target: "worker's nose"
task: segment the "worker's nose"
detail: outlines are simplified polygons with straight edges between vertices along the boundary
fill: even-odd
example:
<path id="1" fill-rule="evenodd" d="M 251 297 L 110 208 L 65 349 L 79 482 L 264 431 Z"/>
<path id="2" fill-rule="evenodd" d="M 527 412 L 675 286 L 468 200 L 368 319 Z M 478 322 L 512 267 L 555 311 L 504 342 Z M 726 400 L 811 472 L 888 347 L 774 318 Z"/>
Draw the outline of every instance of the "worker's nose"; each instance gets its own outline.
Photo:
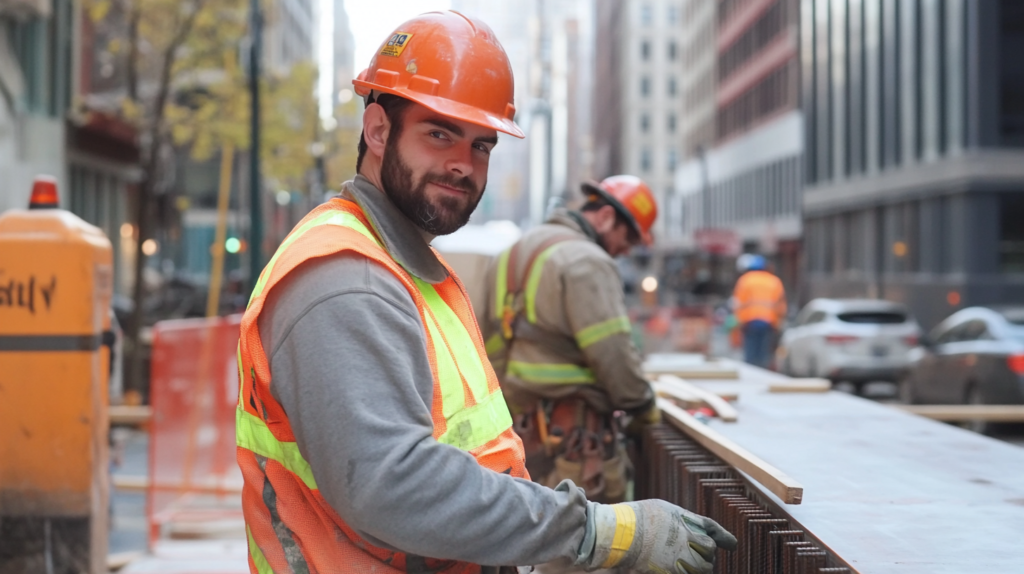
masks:
<path id="1" fill-rule="evenodd" d="M 466 177 L 470 175 L 474 172 L 472 151 L 473 152 L 472 146 L 468 144 L 464 145 L 460 144 L 452 147 L 451 154 L 446 163 L 445 167 L 448 172 L 461 177 Z"/>

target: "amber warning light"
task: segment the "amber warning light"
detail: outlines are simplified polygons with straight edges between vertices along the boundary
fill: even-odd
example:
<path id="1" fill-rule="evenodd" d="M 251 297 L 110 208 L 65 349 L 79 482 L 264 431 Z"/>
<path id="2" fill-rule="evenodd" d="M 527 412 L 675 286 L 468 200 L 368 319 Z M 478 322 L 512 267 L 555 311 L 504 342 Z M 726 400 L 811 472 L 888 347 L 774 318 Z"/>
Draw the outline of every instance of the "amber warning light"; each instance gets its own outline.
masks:
<path id="1" fill-rule="evenodd" d="M 59 208 L 59 199 L 57 189 L 57 181 L 55 177 L 41 175 L 36 177 L 34 181 L 29 204 L 29 209 L 38 209 Z"/>

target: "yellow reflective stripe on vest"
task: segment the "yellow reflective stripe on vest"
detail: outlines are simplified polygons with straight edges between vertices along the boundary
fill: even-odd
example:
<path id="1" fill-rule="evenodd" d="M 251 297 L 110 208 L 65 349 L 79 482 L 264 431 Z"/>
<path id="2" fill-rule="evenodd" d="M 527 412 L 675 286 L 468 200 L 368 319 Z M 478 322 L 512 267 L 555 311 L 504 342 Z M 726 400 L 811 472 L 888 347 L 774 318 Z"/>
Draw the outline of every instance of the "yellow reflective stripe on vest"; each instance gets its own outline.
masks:
<path id="1" fill-rule="evenodd" d="M 310 490 L 316 490 L 317 486 L 308 462 L 303 458 L 295 442 L 286 442 L 278 441 L 263 421 L 240 408 L 236 410 L 236 442 L 238 446 L 275 461 L 300 478 Z"/>
<path id="2" fill-rule="evenodd" d="M 546 261 L 562 243 L 557 243 L 545 249 L 535 260 L 529 273 L 525 291 L 525 303 L 527 320 L 531 323 L 537 323 L 535 303 L 543 268 Z"/>
<path id="3" fill-rule="evenodd" d="M 631 326 L 628 317 L 620 316 L 587 327 L 579 331 L 575 334 L 575 338 L 580 348 L 583 349 L 615 334 L 622 333 L 631 333 Z"/>
<path id="4" fill-rule="evenodd" d="M 434 344 L 439 383 L 441 388 L 442 412 L 447 422 L 446 431 L 436 440 L 467 451 L 481 446 L 494 439 L 511 426 L 512 422 L 501 391 L 490 392 L 487 383 L 487 375 L 482 359 L 476 351 L 476 346 L 470 334 L 456 314 L 447 304 L 432 285 L 413 276 L 412 278 L 431 312 L 427 314 L 426 322 Z M 477 403 L 467 409 L 462 383 L 464 377 Z"/>
<path id="5" fill-rule="evenodd" d="M 412 275 L 413 281 L 422 295 L 431 313 L 427 314 L 427 325 L 433 339 L 443 400 L 443 414 L 447 418 L 463 408 L 465 402 L 462 379 L 464 377 L 475 399 L 479 401 L 486 397 L 489 393 L 486 374 L 482 360 L 476 350 L 476 346 L 471 336 L 456 314 L 439 295 L 432 285 Z"/>
<path id="6" fill-rule="evenodd" d="M 507 294 L 508 263 L 512 249 L 511 247 L 500 254 L 496 274 L 496 283 L 494 307 L 494 317 L 500 321 L 503 317 L 503 311 Z"/>
<path id="7" fill-rule="evenodd" d="M 527 382 L 542 384 L 591 384 L 596 380 L 591 370 L 574 364 L 558 364 L 532 363 L 521 361 L 510 360 L 507 369 L 508 374 Z"/>
<path id="8" fill-rule="evenodd" d="M 246 530 L 248 541 L 249 552 L 258 574 L 274 574 L 273 570 L 270 566 L 261 550 L 256 543 L 251 533 L 251 531 L 248 525 L 246 525 Z"/>
<path id="9" fill-rule="evenodd" d="M 460 409 L 447 419 L 447 428 L 445 433 L 438 437 L 438 442 L 445 443 L 465 451 L 469 451 L 481 446 L 495 439 L 513 425 L 510 413 L 500 390 L 492 393 L 472 407 Z"/>
<path id="10" fill-rule="evenodd" d="M 370 230 L 360 222 L 358 218 L 347 212 L 339 210 L 330 210 L 316 217 L 307 222 L 290 234 L 277 250 L 261 274 L 250 298 L 250 303 L 257 296 L 262 293 L 271 275 L 273 268 L 280 256 L 289 246 L 314 227 L 322 225 L 334 225 L 351 228 L 363 235 L 379 246 L 381 246 Z"/>

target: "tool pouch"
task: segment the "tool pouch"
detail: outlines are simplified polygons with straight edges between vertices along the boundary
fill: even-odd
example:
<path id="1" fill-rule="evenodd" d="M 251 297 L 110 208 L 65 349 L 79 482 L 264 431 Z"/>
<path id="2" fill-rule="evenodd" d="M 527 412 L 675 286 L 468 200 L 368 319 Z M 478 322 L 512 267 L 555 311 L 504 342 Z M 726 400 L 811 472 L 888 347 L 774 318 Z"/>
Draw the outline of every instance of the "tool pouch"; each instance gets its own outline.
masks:
<path id="1" fill-rule="evenodd" d="M 578 486 L 584 488 L 588 499 L 592 501 L 610 504 L 625 501 L 628 462 L 623 452 L 619 452 L 615 457 L 602 462 L 600 474 L 588 480 L 584 478 L 584 463 L 567 460 L 564 456 L 555 457 L 553 469 L 542 483 L 549 487 L 553 488 L 563 480 L 568 479 Z"/>
<path id="2" fill-rule="evenodd" d="M 548 487 L 553 488 L 559 484 L 562 480 L 567 479 L 571 480 L 575 485 L 583 487 L 583 463 L 568 460 L 563 456 L 558 456 L 554 458 L 554 468 L 548 475 L 544 483 Z"/>
<path id="3" fill-rule="evenodd" d="M 625 500 L 627 480 L 627 468 L 628 460 L 624 453 L 621 449 L 616 456 L 603 462 L 603 467 L 602 471 L 605 485 L 604 492 L 599 496 L 599 501 L 608 504 L 614 504 Z"/>

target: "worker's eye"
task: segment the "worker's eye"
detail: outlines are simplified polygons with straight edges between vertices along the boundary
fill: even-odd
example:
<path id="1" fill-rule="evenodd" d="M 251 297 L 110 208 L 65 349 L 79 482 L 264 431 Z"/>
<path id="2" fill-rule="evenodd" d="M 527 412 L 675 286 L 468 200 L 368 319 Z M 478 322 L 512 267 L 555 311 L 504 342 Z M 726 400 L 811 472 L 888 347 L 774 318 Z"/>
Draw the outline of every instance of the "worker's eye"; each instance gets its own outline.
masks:
<path id="1" fill-rule="evenodd" d="M 477 143 L 473 145 L 474 149 L 482 152 L 487 155 L 491 154 L 491 149 L 487 145 L 483 143 Z"/>
<path id="2" fill-rule="evenodd" d="M 434 130 L 429 133 L 430 137 L 438 139 L 450 140 L 448 134 L 442 131 L 438 130 Z"/>

